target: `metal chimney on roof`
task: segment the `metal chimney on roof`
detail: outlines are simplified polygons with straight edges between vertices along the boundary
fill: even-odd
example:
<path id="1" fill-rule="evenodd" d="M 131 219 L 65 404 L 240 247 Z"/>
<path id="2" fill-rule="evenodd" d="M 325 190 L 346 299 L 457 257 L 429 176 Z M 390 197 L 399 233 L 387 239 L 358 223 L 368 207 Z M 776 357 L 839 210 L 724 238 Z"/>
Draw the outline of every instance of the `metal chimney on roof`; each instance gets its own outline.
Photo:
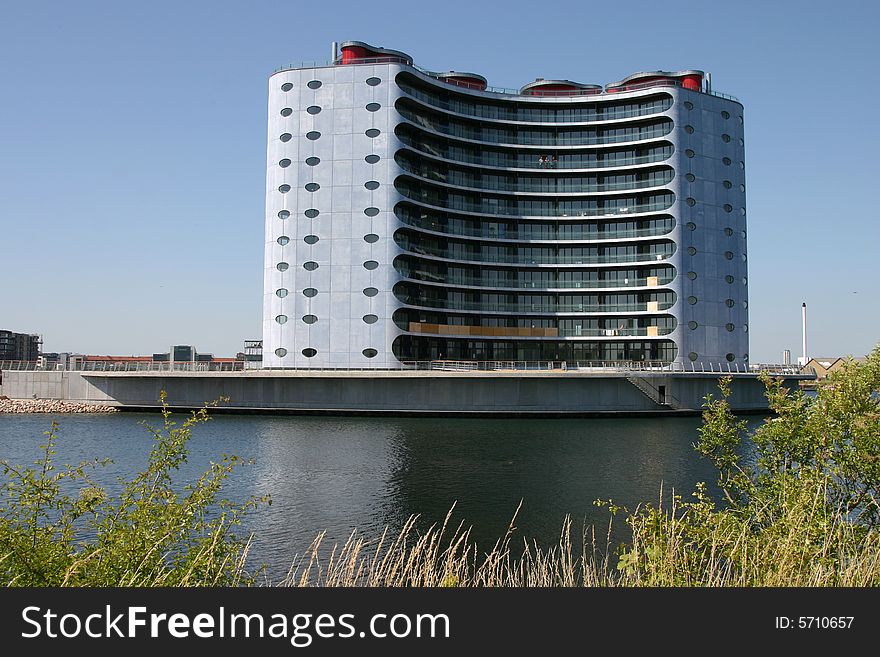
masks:
<path id="1" fill-rule="evenodd" d="M 338 44 L 335 40 L 331 44 L 331 60 L 334 64 L 337 60 L 338 56 Z"/>

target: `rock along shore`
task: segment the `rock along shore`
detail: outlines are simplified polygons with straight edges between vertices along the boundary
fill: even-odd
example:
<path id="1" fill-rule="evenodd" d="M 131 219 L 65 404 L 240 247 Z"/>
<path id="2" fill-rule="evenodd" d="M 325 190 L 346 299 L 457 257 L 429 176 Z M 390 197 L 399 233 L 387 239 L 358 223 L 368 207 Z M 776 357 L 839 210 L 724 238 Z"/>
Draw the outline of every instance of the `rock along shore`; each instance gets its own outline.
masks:
<path id="1" fill-rule="evenodd" d="M 0 413 L 28 414 L 37 413 L 111 413 L 118 412 L 117 408 L 102 404 L 46 399 L 0 399 Z"/>

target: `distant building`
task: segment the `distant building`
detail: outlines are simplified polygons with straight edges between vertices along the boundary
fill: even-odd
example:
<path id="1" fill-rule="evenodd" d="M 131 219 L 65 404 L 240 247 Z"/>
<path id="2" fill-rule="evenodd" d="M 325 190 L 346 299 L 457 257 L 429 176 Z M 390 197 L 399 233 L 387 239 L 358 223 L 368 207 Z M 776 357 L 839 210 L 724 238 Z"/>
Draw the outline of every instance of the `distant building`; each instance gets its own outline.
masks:
<path id="1" fill-rule="evenodd" d="M 17 333 L 6 330 L 0 330 L 0 360 L 29 361 L 37 361 L 40 355 L 42 340 L 41 336 L 36 334 L 31 334 Z"/>
<path id="2" fill-rule="evenodd" d="M 244 340 L 244 351 L 237 355 L 244 363 L 244 369 L 260 369 L 262 362 L 262 349 L 263 341 L 260 339 Z"/>
<path id="3" fill-rule="evenodd" d="M 850 357 L 815 357 L 810 359 L 802 369 L 801 372 L 809 372 L 811 368 L 816 372 L 817 380 L 822 380 L 843 367 Z M 853 360 L 860 361 L 865 360 L 862 358 L 857 358 Z"/>
<path id="4" fill-rule="evenodd" d="M 172 345 L 168 353 L 154 353 L 151 359 L 156 362 L 166 362 L 170 361 L 177 362 L 210 362 L 214 359 L 212 354 L 199 354 L 193 345 Z"/>

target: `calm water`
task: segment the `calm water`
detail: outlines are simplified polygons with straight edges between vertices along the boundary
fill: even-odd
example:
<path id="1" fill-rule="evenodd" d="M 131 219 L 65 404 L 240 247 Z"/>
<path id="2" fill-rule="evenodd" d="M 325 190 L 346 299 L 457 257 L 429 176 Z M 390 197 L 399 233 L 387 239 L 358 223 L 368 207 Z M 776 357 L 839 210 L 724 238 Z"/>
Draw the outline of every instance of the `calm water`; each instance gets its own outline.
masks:
<path id="1" fill-rule="evenodd" d="M 490 544 L 503 534 L 520 500 L 524 501 L 517 525 L 519 535 L 545 543 L 556 540 L 565 514 L 571 514 L 579 528 L 582 522 L 606 526 L 607 514 L 593 505 L 593 500 L 611 498 L 624 505 L 657 500 L 661 484 L 689 496 L 696 481 L 715 481 L 711 466 L 693 452 L 700 418 L 602 419 L 555 420 L 289 417 L 220 415 L 196 429 L 191 446 L 192 457 L 183 476 L 193 475 L 221 453 L 237 454 L 255 462 L 236 471 L 227 487 L 227 497 L 234 499 L 271 494 L 273 503 L 252 515 L 247 528 L 256 532 L 253 561 L 268 564 L 271 578 L 282 577 L 295 555 L 304 551 L 317 532 L 326 530 L 331 541 L 343 540 L 355 527 L 374 537 L 387 525 L 394 531 L 412 514 L 420 514 L 422 527 L 441 520 L 455 502 L 455 518 L 473 526 L 473 535 L 480 544 Z M 99 480 L 113 490 L 118 476 L 128 476 L 145 464 L 151 438 L 140 421 L 158 422 L 158 415 L 120 413 L 106 416 L 63 415 L 55 417 L 60 423 L 59 461 L 70 462 L 110 456 L 115 464 L 99 472 Z M 51 415 L 0 415 L 0 457 L 19 463 L 33 461 Z"/>

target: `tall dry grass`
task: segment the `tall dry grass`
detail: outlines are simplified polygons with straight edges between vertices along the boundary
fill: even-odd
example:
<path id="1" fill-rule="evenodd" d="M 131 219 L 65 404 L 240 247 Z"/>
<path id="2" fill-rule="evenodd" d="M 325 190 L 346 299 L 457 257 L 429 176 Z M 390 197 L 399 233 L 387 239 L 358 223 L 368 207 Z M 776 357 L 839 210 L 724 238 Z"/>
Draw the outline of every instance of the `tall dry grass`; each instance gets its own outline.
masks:
<path id="1" fill-rule="evenodd" d="M 735 519 L 717 510 L 711 524 L 696 526 L 692 508 L 674 500 L 670 505 L 637 510 L 628 517 L 633 540 L 617 551 L 610 544 L 610 528 L 599 537 L 592 526 L 575 532 L 570 518 L 565 519 L 556 543 L 542 547 L 524 540 L 520 550 L 513 550 L 516 514 L 505 534 L 487 551 L 480 550 L 463 524 L 452 525 L 452 509 L 442 523 L 417 532 L 417 517 L 411 517 L 396 535 L 386 531 L 374 541 L 356 531 L 341 545 L 326 546 L 323 532 L 295 562 L 279 586 L 362 587 L 569 587 L 592 586 L 652 587 L 677 586 L 736 587 L 856 587 L 880 585 L 880 533 L 847 523 L 844 516 L 828 518 L 820 501 L 821 491 L 816 491 L 814 504 L 791 506 L 781 519 L 758 531 L 750 520 Z M 818 519 L 825 523 L 822 536 L 806 536 L 804 528 L 815 527 Z"/>

